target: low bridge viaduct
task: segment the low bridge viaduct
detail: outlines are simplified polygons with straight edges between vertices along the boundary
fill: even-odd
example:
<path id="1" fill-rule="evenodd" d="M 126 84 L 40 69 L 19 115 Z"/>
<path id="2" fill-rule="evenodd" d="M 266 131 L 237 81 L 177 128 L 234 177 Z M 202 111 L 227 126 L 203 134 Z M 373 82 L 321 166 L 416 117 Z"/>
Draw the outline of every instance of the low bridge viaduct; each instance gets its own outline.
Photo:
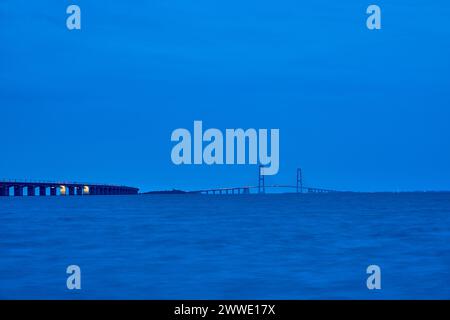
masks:
<path id="1" fill-rule="evenodd" d="M 56 195 L 67 196 L 104 195 L 137 195 L 140 189 L 132 187 L 114 185 L 96 184 L 91 184 L 72 182 L 54 182 L 32 181 L 4 181 L 0 180 L 0 197 L 5 196 L 58 196 Z"/>

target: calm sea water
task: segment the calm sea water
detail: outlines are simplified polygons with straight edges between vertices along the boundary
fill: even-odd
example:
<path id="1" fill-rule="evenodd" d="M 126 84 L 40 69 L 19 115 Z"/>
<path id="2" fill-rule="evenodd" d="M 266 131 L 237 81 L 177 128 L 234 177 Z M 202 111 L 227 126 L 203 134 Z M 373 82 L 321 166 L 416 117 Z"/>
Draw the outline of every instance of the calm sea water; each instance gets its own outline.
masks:
<path id="1" fill-rule="evenodd" d="M 90 197 L 0 198 L 0 298 L 110 299 L 330 299 L 435 299 L 450 299 L 450 193 L 415 193 L 387 194 L 363 194 L 202 196 L 198 195 Z M 366 289 L 366 267 L 374 263 L 382 268 L 382 291 L 374 292 Z M 73 264 L 80 265 L 82 272 L 82 291 L 73 292 L 66 289 L 66 267 Z"/>

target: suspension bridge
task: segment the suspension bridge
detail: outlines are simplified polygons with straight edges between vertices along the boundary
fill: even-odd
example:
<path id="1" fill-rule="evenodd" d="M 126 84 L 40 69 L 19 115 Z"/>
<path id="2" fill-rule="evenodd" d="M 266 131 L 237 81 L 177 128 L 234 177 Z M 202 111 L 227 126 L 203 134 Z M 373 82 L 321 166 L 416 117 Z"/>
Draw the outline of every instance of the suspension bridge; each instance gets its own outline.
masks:
<path id="1" fill-rule="evenodd" d="M 320 188 L 305 186 L 303 183 L 303 176 L 302 169 L 297 169 L 297 177 L 295 185 L 283 184 L 271 184 L 267 185 L 265 182 L 265 176 L 263 173 L 264 167 L 260 166 L 259 169 L 258 185 L 254 185 L 237 187 L 232 187 L 216 188 L 193 191 L 189 193 L 206 194 L 246 194 L 257 193 L 262 194 L 266 193 L 266 190 L 287 190 L 292 193 L 335 193 L 340 191 L 330 189 Z"/>

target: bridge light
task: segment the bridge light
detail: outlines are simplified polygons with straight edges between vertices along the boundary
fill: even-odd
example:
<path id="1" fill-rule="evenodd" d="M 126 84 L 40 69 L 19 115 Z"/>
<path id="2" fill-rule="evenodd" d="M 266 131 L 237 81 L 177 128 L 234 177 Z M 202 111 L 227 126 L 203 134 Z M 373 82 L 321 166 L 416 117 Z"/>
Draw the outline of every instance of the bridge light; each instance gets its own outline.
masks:
<path id="1" fill-rule="evenodd" d="M 89 194 L 89 186 L 84 186 L 83 189 L 83 194 Z"/>
<path id="2" fill-rule="evenodd" d="M 60 188 L 60 195 L 66 195 L 67 192 L 66 187 L 66 186 L 61 185 Z"/>

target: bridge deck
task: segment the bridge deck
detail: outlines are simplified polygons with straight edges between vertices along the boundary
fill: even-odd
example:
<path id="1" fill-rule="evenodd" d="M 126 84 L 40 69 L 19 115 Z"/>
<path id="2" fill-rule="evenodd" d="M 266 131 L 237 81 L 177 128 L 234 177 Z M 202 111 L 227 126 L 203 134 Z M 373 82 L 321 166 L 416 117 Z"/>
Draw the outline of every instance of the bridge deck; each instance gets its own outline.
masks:
<path id="1" fill-rule="evenodd" d="M 207 189 L 194 191 L 191 193 L 210 194 L 250 194 L 252 190 L 258 190 L 258 193 L 265 193 L 265 189 L 294 189 L 298 193 L 304 193 L 306 190 L 306 193 L 329 193 L 340 192 L 335 190 L 316 188 L 306 187 L 298 188 L 298 186 L 288 185 L 266 185 L 264 186 L 249 186 L 237 187 L 219 188 Z"/>

